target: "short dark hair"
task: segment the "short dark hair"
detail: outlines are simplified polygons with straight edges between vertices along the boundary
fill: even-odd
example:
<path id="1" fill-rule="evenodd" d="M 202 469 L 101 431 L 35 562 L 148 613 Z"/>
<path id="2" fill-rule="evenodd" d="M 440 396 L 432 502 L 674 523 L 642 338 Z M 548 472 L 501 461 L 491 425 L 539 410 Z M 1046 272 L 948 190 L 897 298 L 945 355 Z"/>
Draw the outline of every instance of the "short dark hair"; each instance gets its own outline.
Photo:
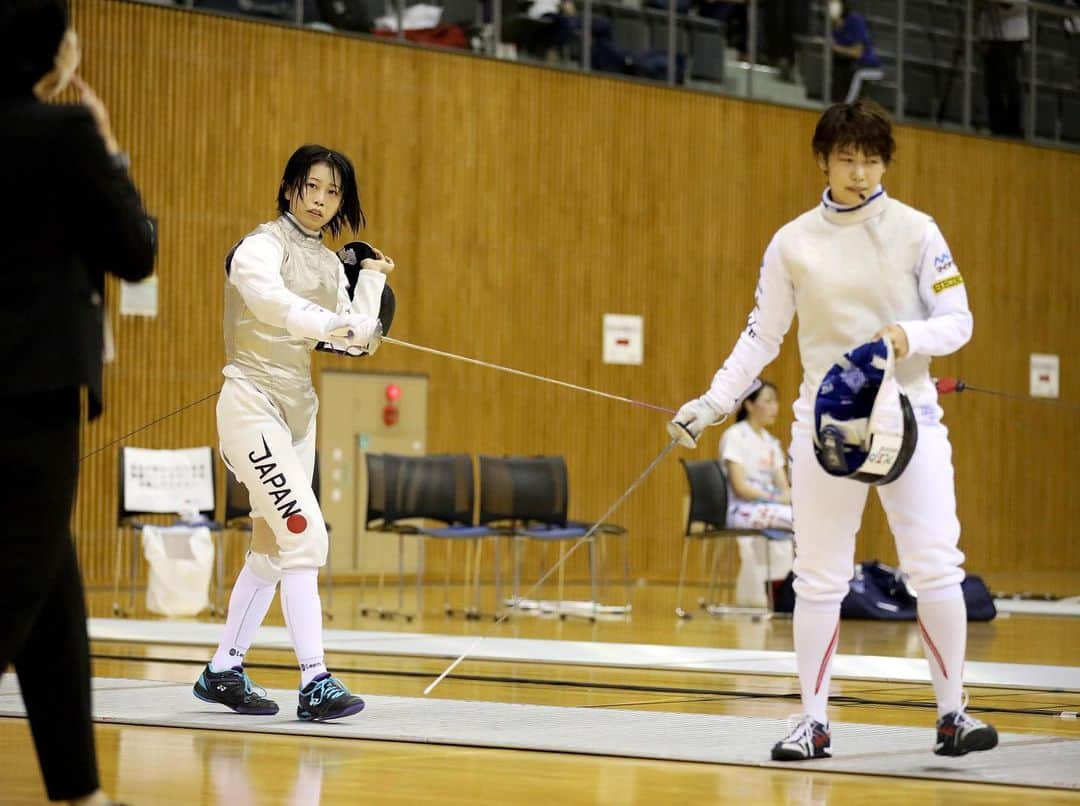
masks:
<path id="1" fill-rule="evenodd" d="M 286 196 L 288 189 L 303 198 L 305 184 L 311 169 L 315 164 L 323 163 L 329 166 L 340 180 L 341 204 L 337 213 L 324 227 L 329 229 L 336 238 L 345 223 L 355 234 L 367 223 L 361 206 L 354 168 L 348 157 L 342 153 L 316 144 L 306 144 L 297 149 L 287 162 L 278 191 L 277 206 L 279 213 L 283 214 L 289 211 L 290 204 Z"/>
<path id="2" fill-rule="evenodd" d="M 740 422 L 746 419 L 748 415 L 746 407 L 746 402 L 755 402 L 763 391 L 767 388 L 772 388 L 775 393 L 776 389 L 774 384 L 763 379 L 760 386 L 743 400 L 736 415 L 736 422 Z"/>
<path id="3" fill-rule="evenodd" d="M 850 146 L 860 149 L 868 155 L 881 157 L 887 165 L 891 161 L 897 145 L 893 138 L 891 121 L 885 110 L 877 103 L 869 99 L 858 99 L 851 103 L 838 103 L 831 106 L 824 112 L 818 122 L 813 136 L 812 145 L 814 153 L 826 159 L 837 149 Z"/>
<path id="4" fill-rule="evenodd" d="M 56 55 L 68 25 L 68 9 L 66 0 L 5 0 L 0 6 L 0 95 L 8 95 L 32 88 L 39 80 L 53 69 Z"/>

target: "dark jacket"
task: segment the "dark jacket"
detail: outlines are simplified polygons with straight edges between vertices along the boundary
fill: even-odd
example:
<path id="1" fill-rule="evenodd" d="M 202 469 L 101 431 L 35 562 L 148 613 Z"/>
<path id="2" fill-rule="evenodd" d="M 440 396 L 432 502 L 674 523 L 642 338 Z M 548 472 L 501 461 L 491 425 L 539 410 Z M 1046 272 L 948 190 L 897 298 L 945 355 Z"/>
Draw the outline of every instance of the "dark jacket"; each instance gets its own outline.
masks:
<path id="1" fill-rule="evenodd" d="M 84 107 L 45 104 L 28 94 L 16 97 L 0 97 L 0 141 L 6 213 L 0 219 L 0 364 L 5 370 L 0 396 L 25 396 L 54 389 L 87 386 L 91 420 L 101 411 L 104 298 L 104 277 L 107 272 L 133 282 L 151 275 L 157 242 L 153 224 L 143 209 L 136 189 L 117 160 L 108 154 L 90 112 Z"/>

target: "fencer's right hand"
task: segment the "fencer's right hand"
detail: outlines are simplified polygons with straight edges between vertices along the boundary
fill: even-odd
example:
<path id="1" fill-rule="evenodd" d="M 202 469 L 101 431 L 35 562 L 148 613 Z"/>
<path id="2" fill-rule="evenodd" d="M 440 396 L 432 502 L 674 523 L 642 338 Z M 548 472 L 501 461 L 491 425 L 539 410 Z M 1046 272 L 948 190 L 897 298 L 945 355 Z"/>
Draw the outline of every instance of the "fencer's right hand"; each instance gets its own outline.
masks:
<path id="1" fill-rule="evenodd" d="M 667 431 L 670 437 L 677 440 L 682 447 L 695 448 L 701 435 L 705 428 L 719 421 L 726 413 L 715 407 L 705 395 L 687 402 L 680 408 L 673 419 L 667 423 Z"/>
<path id="2" fill-rule="evenodd" d="M 351 354 L 373 353 L 377 348 L 382 335 L 381 323 L 375 318 L 370 318 L 354 314 L 341 314 L 329 319 L 323 339 L 336 348 Z"/>
<path id="3" fill-rule="evenodd" d="M 377 271 L 386 275 L 389 275 L 394 270 L 395 266 L 393 259 L 383 253 L 375 247 L 371 247 L 375 257 L 369 257 L 361 260 L 360 265 L 361 269 Z"/>
<path id="4" fill-rule="evenodd" d="M 93 89 L 78 74 L 71 75 L 71 84 L 79 93 L 80 102 L 89 110 L 95 122 L 109 154 L 115 155 L 120 153 L 121 149 L 113 131 L 108 111 L 103 102 Z"/>

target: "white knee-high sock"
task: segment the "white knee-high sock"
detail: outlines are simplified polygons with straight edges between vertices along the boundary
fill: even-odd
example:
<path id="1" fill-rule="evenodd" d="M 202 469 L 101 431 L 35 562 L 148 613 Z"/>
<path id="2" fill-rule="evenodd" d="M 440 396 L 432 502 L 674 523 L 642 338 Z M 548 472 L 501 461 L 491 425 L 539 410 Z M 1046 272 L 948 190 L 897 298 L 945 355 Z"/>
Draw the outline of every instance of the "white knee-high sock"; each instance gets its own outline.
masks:
<path id="1" fill-rule="evenodd" d="M 839 638 L 839 623 L 840 603 L 809 602 L 800 597 L 796 597 L 793 620 L 794 643 L 804 712 L 820 722 L 827 723 L 827 706 L 832 664 Z"/>
<path id="2" fill-rule="evenodd" d="M 318 568 L 299 568 L 286 570 L 283 575 L 281 592 L 283 613 L 300 667 L 302 688 L 318 675 L 327 671 L 324 660 L 321 601 L 318 589 Z"/>
<path id="3" fill-rule="evenodd" d="M 940 716 L 960 708 L 963 686 L 963 667 L 966 650 L 967 624 L 966 604 L 959 583 L 919 594 L 917 610 L 918 616 L 918 627 L 928 661 Z"/>
<path id="4" fill-rule="evenodd" d="M 224 633 L 210 665 L 212 671 L 219 672 L 241 665 L 257 630 L 264 619 L 273 599 L 277 583 L 263 580 L 245 563 L 231 591 Z"/>

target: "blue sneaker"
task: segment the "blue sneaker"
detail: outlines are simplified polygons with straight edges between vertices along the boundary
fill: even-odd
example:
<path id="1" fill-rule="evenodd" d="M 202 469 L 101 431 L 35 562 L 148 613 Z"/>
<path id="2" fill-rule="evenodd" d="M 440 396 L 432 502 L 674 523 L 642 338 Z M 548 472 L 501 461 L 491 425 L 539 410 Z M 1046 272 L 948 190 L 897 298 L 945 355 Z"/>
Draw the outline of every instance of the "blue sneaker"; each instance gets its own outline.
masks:
<path id="1" fill-rule="evenodd" d="M 342 682 L 325 671 L 300 690 L 297 716 L 300 720 L 311 721 L 326 721 L 353 715 L 363 710 L 365 706 L 363 699 L 350 693 Z"/>
<path id="2" fill-rule="evenodd" d="M 213 672 L 208 664 L 192 689 L 196 697 L 204 702 L 222 704 L 239 714 L 252 715 L 275 715 L 279 709 L 277 703 L 267 698 L 265 689 L 255 686 L 240 666 L 221 672 Z"/>

